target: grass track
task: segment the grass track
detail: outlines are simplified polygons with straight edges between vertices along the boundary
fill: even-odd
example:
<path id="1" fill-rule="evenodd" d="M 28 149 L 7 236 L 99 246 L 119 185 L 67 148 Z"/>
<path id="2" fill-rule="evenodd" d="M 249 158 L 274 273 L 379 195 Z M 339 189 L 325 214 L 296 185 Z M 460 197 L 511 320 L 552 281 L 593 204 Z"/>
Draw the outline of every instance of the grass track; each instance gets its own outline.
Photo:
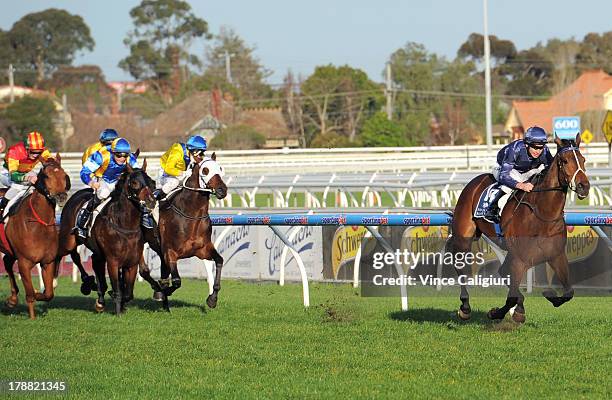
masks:
<path id="1" fill-rule="evenodd" d="M 60 379 L 68 382 L 70 398 L 106 399 L 191 398 L 605 398 L 612 393 L 612 297 L 576 298 L 557 310 L 540 297 L 526 298 L 527 323 L 520 327 L 509 321 L 494 324 L 486 320 L 485 311 L 503 302 L 501 298 L 473 298 L 474 319 L 462 324 L 452 315 L 459 299 L 447 297 L 410 297 L 411 312 L 400 313 L 398 298 L 363 298 L 348 285 L 311 284 L 311 307 L 305 310 L 301 304 L 301 287 L 224 281 L 217 310 L 203 309 L 206 286 L 204 281 L 184 280 L 182 288 L 174 294 L 172 314 L 159 311 L 159 304 L 151 302 L 149 285 L 137 284 L 136 299 L 123 317 L 93 313 L 94 296 L 82 297 L 77 286 L 63 279 L 51 304 L 37 306 L 39 320 L 29 321 L 22 297 L 17 309 L 0 314 L 0 379 Z M 0 280 L 0 295 L 3 300 L 8 294 L 8 280 L 4 276 Z"/>

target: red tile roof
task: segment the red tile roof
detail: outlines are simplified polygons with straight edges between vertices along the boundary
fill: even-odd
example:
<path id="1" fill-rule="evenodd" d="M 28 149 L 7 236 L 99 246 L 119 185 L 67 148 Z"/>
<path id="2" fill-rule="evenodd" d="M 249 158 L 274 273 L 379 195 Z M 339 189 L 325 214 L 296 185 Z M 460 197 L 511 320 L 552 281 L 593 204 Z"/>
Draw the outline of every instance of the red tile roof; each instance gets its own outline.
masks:
<path id="1" fill-rule="evenodd" d="M 578 113 L 593 110 L 602 110 L 605 108 L 604 103 L 604 94 L 612 88 L 612 76 L 607 74 L 602 70 L 585 71 L 579 78 L 559 93 L 544 101 L 514 101 L 513 106 L 524 129 L 536 125 L 540 126 L 548 131 L 552 131 L 552 119 L 556 116 L 574 115 Z"/>

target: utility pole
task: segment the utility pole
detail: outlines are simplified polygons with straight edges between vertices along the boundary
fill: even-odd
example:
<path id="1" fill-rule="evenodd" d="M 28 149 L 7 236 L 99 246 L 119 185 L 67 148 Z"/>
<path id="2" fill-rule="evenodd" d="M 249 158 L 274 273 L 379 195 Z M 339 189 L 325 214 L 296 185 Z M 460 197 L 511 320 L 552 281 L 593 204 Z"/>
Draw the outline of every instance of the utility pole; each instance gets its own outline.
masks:
<path id="1" fill-rule="evenodd" d="M 388 120 L 392 120 L 393 111 L 392 96 L 393 95 L 392 90 L 391 66 L 390 62 L 387 62 L 386 67 L 386 91 L 385 89 L 386 97 L 386 111 Z"/>
<path id="2" fill-rule="evenodd" d="M 62 109 L 63 107 L 62 114 L 62 150 L 66 152 L 66 147 L 68 124 L 67 97 L 65 93 L 62 96 Z"/>
<path id="3" fill-rule="evenodd" d="M 14 73 L 13 65 L 9 63 L 8 71 L 9 85 L 10 89 L 9 93 L 10 99 L 10 103 L 14 103 L 14 77 L 13 73 Z"/>
<path id="4" fill-rule="evenodd" d="M 492 117 L 491 94 L 491 83 L 490 60 L 490 45 L 488 33 L 488 0 L 483 0 L 484 10 L 484 49 L 485 71 L 485 92 L 486 114 L 486 142 L 488 151 L 492 151 Z"/>
<path id="5" fill-rule="evenodd" d="M 231 64 L 230 55 L 228 51 L 225 51 L 225 60 L 226 76 L 226 80 L 229 82 L 227 83 L 232 83 L 231 68 Z"/>

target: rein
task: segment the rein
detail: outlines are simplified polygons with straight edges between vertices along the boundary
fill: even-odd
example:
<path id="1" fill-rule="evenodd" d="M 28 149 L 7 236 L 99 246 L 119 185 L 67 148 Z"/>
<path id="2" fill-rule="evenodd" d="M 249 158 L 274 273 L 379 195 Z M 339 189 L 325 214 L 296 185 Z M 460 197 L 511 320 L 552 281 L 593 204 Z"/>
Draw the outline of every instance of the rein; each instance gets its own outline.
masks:
<path id="1" fill-rule="evenodd" d="M 47 223 L 48 222 L 43 221 L 39 214 L 36 211 L 33 206 L 32 202 L 33 194 L 31 194 L 29 200 L 29 207 L 31 211 L 34 216 L 35 220 L 30 220 L 30 222 L 37 222 L 47 227 L 56 225 L 55 220 L 55 216 L 53 216 L 51 222 Z"/>

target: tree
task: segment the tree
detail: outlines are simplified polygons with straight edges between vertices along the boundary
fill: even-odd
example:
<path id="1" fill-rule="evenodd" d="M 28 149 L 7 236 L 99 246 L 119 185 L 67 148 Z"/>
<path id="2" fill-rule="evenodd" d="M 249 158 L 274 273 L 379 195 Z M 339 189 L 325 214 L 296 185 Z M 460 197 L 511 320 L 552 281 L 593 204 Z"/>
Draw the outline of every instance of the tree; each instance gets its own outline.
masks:
<path id="1" fill-rule="evenodd" d="M 319 134 L 314 137 L 310 144 L 310 147 L 315 148 L 342 148 L 355 146 L 356 144 L 349 141 L 347 137 L 334 132 L 330 132 L 323 134 Z"/>
<path id="2" fill-rule="evenodd" d="M 301 91 L 307 143 L 317 134 L 323 135 L 333 132 L 346 136 L 350 142 L 354 141 L 357 133 L 363 121 L 364 116 L 372 113 L 379 109 L 382 99 L 382 89 L 375 83 L 371 81 L 363 71 L 346 66 L 337 67 L 330 65 L 316 67 L 314 73 L 305 80 L 301 86 Z"/>
<path id="3" fill-rule="evenodd" d="M 56 114 L 54 103 L 49 98 L 39 98 L 28 96 L 16 100 L 8 106 L 0 116 L 6 129 L 7 137 L 5 137 L 8 143 L 13 143 L 20 140 L 24 140 L 26 134 L 34 130 L 41 132 L 44 136 L 48 147 L 52 147 L 58 142 L 53 121 Z"/>
<path id="4" fill-rule="evenodd" d="M 407 141 L 403 134 L 403 130 L 400 125 L 392 121 L 388 120 L 387 115 L 383 111 L 375 114 L 365 122 L 360 136 L 362 144 L 369 147 L 398 147 L 407 145 Z"/>
<path id="5" fill-rule="evenodd" d="M 78 52 L 85 49 L 91 51 L 94 47 L 95 43 L 90 34 L 89 28 L 80 16 L 71 14 L 64 10 L 54 9 L 48 9 L 41 12 L 28 14 L 15 23 L 8 34 L 11 46 L 13 50 L 12 57 L 14 63 L 23 68 L 36 70 L 36 84 L 41 83 L 47 75 L 61 65 L 71 64 Z"/>
<path id="6" fill-rule="evenodd" d="M 572 38 L 568 40 L 562 40 L 554 38 L 548 40 L 545 46 L 536 45 L 536 47 L 541 48 L 542 53 L 547 59 L 551 61 L 554 66 L 551 88 L 553 93 L 558 93 L 577 79 L 577 68 L 576 60 L 581 44 Z"/>
<path id="7" fill-rule="evenodd" d="M 612 74 L 612 30 L 601 34 L 590 33 L 585 36 L 580 46 L 580 50 L 576 57 L 576 59 L 580 72 L 589 69 L 601 68 L 609 74 Z"/>
<path id="8" fill-rule="evenodd" d="M 209 147 L 217 149 L 236 149 L 240 150 L 251 149 L 259 149 L 264 147 L 266 140 L 265 136 L 252 127 L 245 125 L 235 125 L 225 129 L 211 140 Z"/>
<path id="9" fill-rule="evenodd" d="M 229 28 L 222 27 L 213 44 L 206 49 L 204 80 L 212 86 L 204 88 L 209 90 L 213 89 L 212 85 L 219 87 L 221 82 L 226 86 L 234 86 L 239 99 L 254 99 L 261 98 L 266 99 L 273 96 L 273 90 L 265 81 L 273 72 L 265 68 L 254 54 L 256 48 L 248 46 L 243 39 L 239 37 L 235 31 Z M 231 76 L 228 82 L 226 70 L 226 53 L 229 58 Z"/>
<path id="10" fill-rule="evenodd" d="M 198 57 L 189 52 L 192 41 L 198 38 L 210 39 L 207 22 L 191 13 L 191 7 L 186 1 L 178 0 L 143 0 L 139 5 L 133 8 L 130 12 L 135 29 L 129 33 L 124 42 L 130 49 L 130 55 L 120 61 L 119 66 L 130 73 L 137 80 L 145 79 L 149 81 L 168 106 L 172 101 L 172 96 L 178 94 L 182 81 L 186 76 L 189 65 L 198 67 L 202 64 Z"/>
<path id="11" fill-rule="evenodd" d="M 426 144 L 432 144 L 430 140 L 430 121 L 432 113 L 439 113 L 435 107 L 439 107 L 438 95 L 440 87 L 439 74 L 446 66 L 445 60 L 430 52 L 420 43 L 408 42 L 404 47 L 397 50 L 390 56 L 390 62 L 393 73 L 393 81 L 397 94 L 395 100 L 394 117 L 408 134 L 407 140 L 411 145 Z"/>
<path id="12" fill-rule="evenodd" d="M 508 84 L 507 93 L 512 95 L 535 96 L 541 96 L 550 94 L 554 69 L 554 65 L 545 55 L 541 48 L 535 47 L 530 49 L 519 52 L 516 57 L 507 60 L 505 64 L 500 67 L 500 73 L 507 77 L 510 81 Z"/>
<path id="13" fill-rule="evenodd" d="M 283 92 L 282 110 L 283 116 L 288 127 L 291 132 L 299 137 L 301 147 L 306 147 L 306 136 L 304 123 L 304 119 L 302 99 L 299 95 L 298 89 L 300 85 L 301 79 L 296 80 L 292 72 L 288 71 L 287 75 L 285 76 L 282 90 Z"/>
<path id="14" fill-rule="evenodd" d="M 512 41 L 499 39 L 494 35 L 489 35 L 490 51 L 491 58 L 494 64 L 502 63 L 507 59 L 514 57 L 518 51 Z M 460 47 L 457 54 L 457 56 L 465 59 L 469 58 L 480 63 L 484 56 L 484 36 L 478 33 L 472 33 L 464 43 Z"/>

